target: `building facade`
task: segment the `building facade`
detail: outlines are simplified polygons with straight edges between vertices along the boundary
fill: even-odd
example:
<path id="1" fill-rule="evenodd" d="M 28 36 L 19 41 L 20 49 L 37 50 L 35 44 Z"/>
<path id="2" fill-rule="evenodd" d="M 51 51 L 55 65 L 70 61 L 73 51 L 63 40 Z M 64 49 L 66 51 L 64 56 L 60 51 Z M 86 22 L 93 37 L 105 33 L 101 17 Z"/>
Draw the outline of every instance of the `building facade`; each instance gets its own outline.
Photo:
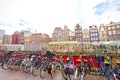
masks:
<path id="1" fill-rule="evenodd" d="M 31 40 L 32 44 L 36 43 L 34 44 L 38 43 L 41 43 L 41 39 L 42 33 L 33 33 L 31 37 Z"/>
<path id="2" fill-rule="evenodd" d="M 99 38 L 98 29 L 96 25 L 91 25 L 93 26 L 89 26 L 89 30 L 90 42 L 98 42 L 99 40 Z"/>
<path id="3" fill-rule="evenodd" d="M 120 22 L 111 22 L 111 23 L 106 25 L 107 29 L 108 41 L 120 41 Z"/>
<path id="4" fill-rule="evenodd" d="M 13 35 L 12 36 L 12 44 L 19 44 L 20 35 L 18 31 L 15 31 Z"/>
<path id="5" fill-rule="evenodd" d="M 64 25 L 64 29 L 62 31 L 62 38 L 63 40 L 61 41 L 69 41 L 69 34 L 70 30 L 67 25 Z"/>
<path id="6" fill-rule="evenodd" d="M 7 35 L 5 34 L 3 38 L 3 44 L 12 44 L 12 35 Z"/>
<path id="7" fill-rule="evenodd" d="M 63 40 L 62 39 L 62 28 L 61 27 L 57 27 L 53 30 L 55 31 L 52 33 L 52 41 L 55 42 Z"/>
<path id="8" fill-rule="evenodd" d="M 82 33 L 82 38 L 83 42 L 90 42 L 89 31 L 88 29 L 84 29 Z"/>
<path id="9" fill-rule="evenodd" d="M 60 41 L 69 41 L 69 34 L 70 30 L 67 25 L 64 25 L 64 26 L 63 30 L 61 27 L 57 27 L 55 28 L 53 33 L 52 34 L 52 40 L 53 42 Z"/>
<path id="10" fill-rule="evenodd" d="M 28 31 L 25 31 L 24 34 L 24 44 L 31 44 L 33 42 L 31 40 L 32 32 Z"/>
<path id="11" fill-rule="evenodd" d="M 74 32 L 75 30 L 75 37 L 76 41 L 81 42 L 82 42 L 82 27 L 78 24 L 76 24 L 75 28 Z"/>
<path id="12" fill-rule="evenodd" d="M 25 31 L 23 29 L 20 33 L 20 37 L 19 42 L 20 44 L 24 44 L 24 35 Z"/>
<path id="13" fill-rule="evenodd" d="M 69 31 L 69 41 L 75 41 L 75 33 L 71 31 Z"/>
<path id="14" fill-rule="evenodd" d="M 5 33 L 5 30 L 0 29 L 0 44 L 3 44 L 3 37 Z"/>
<path id="15" fill-rule="evenodd" d="M 107 27 L 104 26 L 104 24 L 100 24 L 99 29 L 99 41 L 107 41 L 108 40 L 107 31 Z"/>
<path id="16" fill-rule="evenodd" d="M 46 43 L 50 42 L 50 36 L 47 34 L 42 34 L 41 37 L 41 41 L 42 43 Z"/>

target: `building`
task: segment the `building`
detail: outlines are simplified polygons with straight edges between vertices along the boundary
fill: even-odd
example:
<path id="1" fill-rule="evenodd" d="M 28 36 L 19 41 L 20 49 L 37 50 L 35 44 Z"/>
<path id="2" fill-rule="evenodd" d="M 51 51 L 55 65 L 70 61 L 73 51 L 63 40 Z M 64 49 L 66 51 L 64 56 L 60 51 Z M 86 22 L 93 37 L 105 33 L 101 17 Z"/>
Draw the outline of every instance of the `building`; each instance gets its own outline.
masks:
<path id="1" fill-rule="evenodd" d="M 41 39 L 42 33 L 33 33 L 31 37 L 31 40 L 32 44 L 36 43 L 34 44 L 38 43 L 41 43 Z"/>
<path id="2" fill-rule="evenodd" d="M 76 24 L 75 29 L 75 37 L 76 41 L 81 42 L 82 42 L 82 27 L 78 24 Z"/>
<path id="3" fill-rule="evenodd" d="M 19 42 L 20 44 L 24 44 L 24 35 L 25 31 L 23 29 L 20 33 Z"/>
<path id="4" fill-rule="evenodd" d="M 16 30 L 12 36 L 12 44 L 19 44 L 20 35 L 18 34 L 21 34 L 17 31 Z"/>
<path id="5" fill-rule="evenodd" d="M 69 31 L 69 41 L 75 41 L 75 33 L 71 31 Z"/>
<path id="6" fill-rule="evenodd" d="M 19 42 L 20 44 L 24 44 L 24 33 L 23 29 L 20 33 Z"/>
<path id="7" fill-rule="evenodd" d="M 55 31 L 52 33 L 52 41 L 54 42 L 58 41 L 62 41 L 62 28 L 61 27 L 57 27 L 53 30 Z"/>
<path id="8" fill-rule="evenodd" d="M 50 42 L 50 36 L 47 34 L 42 34 L 41 37 L 41 41 L 42 43 L 46 43 Z"/>
<path id="9" fill-rule="evenodd" d="M 5 34 L 3 38 L 3 44 L 12 44 L 12 35 L 9 35 Z"/>
<path id="10" fill-rule="evenodd" d="M 107 28 L 103 25 L 105 24 L 100 24 L 99 29 L 99 41 L 107 41 L 108 39 L 107 32 Z"/>
<path id="11" fill-rule="evenodd" d="M 99 40 L 99 38 L 98 29 L 96 25 L 91 25 L 93 26 L 89 26 L 89 30 L 90 42 L 98 42 Z"/>
<path id="12" fill-rule="evenodd" d="M 4 36 L 5 32 L 5 30 L 0 29 L 0 35 L 3 36 Z"/>
<path id="13" fill-rule="evenodd" d="M 0 44 L 3 44 L 3 37 L 5 33 L 5 30 L 0 29 Z"/>
<path id="14" fill-rule="evenodd" d="M 89 31 L 88 29 L 84 29 L 82 32 L 82 38 L 83 42 L 90 42 Z"/>
<path id="15" fill-rule="evenodd" d="M 67 25 L 64 25 L 64 29 L 62 31 L 62 38 L 63 40 L 61 41 L 69 41 L 69 36 L 70 28 L 69 30 Z"/>
<path id="16" fill-rule="evenodd" d="M 119 41 L 120 39 L 120 22 L 109 22 L 111 23 L 106 25 L 107 29 L 108 41 Z"/>
<path id="17" fill-rule="evenodd" d="M 52 41 L 54 42 L 58 41 L 56 42 L 61 41 L 69 41 L 69 35 L 70 29 L 68 29 L 67 25 L 64 25 L 64 29 L 60 28 L 62 27 L 57 27 L 55 28 L 53 33 L 52 34 Z"/>
<path id="18" fill-rule="evenodd" d="M 31 40 L 32 32 L 28 31 L 25 31 L 24 34 L 24 44 L 31 44 L 33 42 Z"/>

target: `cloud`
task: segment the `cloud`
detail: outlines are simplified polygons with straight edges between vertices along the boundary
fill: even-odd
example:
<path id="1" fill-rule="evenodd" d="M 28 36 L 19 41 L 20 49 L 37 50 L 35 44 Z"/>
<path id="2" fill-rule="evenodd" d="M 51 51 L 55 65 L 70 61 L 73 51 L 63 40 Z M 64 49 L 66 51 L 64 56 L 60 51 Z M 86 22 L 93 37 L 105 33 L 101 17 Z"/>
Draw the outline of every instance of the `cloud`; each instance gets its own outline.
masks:
<path id="1" fill-rule="evenodd" d="M 33 0 L 35 1 L 31 0 L 14 0 L 10 1 L 6 0 L 6 1 L 10 2 L 9 4 L 5 3 L 5 0 L 4 3 L 5 4 L 7 4 L 7 6 L 7 7 L 3 5 L 2 7 L 5 7 L 5 10 L 1 9 L 4 11 L 0 14 L 0 17 L 2 17 L 0 20 L 0 21 L 4 21 L 8 22 L 13 25 L 16 26 L 26 26 L 31 28 L 36 29 L 41 32 L 47 33 L 51 35 L 54 29 L 54 27 L 58 27 L 58 26 L 62 27 L 66 24 L 71 29 L 73 29 L 76 23 L 79 22 L 79 17 L 77 17 L 76 12 L 77 12 L 76 9 L 76 5 L 77 7 L 76 3 L 80 0 L 73 1 L 75 0 Z M 17 19 L 23 19 L 21 20 L 19 21 L 21 22 L 18 22 L 19 20 Z M 25 24 L 26 22 L 29 24 Z M 24 22 L 25 20 L 25 23 Z"/>
<path id="2" fill-rule="evenodd" d="M 119 21 L 120 17 L 120 0 L 4 0 L 0 1 L 0 24 L 3 26 L 8 26 L 5 28 L 7 33 L 9 33 L 12 31 L 17 30 L 21 30 L 23 29 L 28 30 L 32 29 L 33 30 L 37 30 L 38 32 L 45 33 L 51 35 L 55 27 L 62 27 L 62 29 L 64 25 L 68 25 L 69 28 L 73 31 L 76 24 L 77 23 L 78 23 L 84 28 L 88 28 L 89 26 L 94 24 L 99 25 L 100 23 L 104 23 L 107 24 L 111 21 Z M 11 26 L 11 30 L 6 28 L 10 28 Z"/>
<path id="3" fill-rule="evenodd" d="M 80 24 L 84 27 L 82 28 L 88 28 L 89 26 L 94 24 L 99 26 L 99 24 L 104 23 L 104 24 L 108 24 L 112 21 L 116 21 L 116 22 L 120 21 L 120 13 L 119 8 L 120 8 L 119 4 L 120 6 L 120 1 L 118 0 L 92 0 L 94 1 L 88 0 L 82 0 L 82 5 L 80 9 L 80 11 L 81 15 L 78 17 L 82 19 L 82 24 Z"/>
<path id="4" fill-rule="evenodd" d="M 96 15 L 100 15 L 106 11 L 113 10 L 118 10 L 118 12 L 120 8 L 119 4 L 120 6 L 120 1 L 118 0 L 108 0 L 104 2 L 102 2 L 98 4 L 94 7 L 96 9 L 95 12 Z"/>

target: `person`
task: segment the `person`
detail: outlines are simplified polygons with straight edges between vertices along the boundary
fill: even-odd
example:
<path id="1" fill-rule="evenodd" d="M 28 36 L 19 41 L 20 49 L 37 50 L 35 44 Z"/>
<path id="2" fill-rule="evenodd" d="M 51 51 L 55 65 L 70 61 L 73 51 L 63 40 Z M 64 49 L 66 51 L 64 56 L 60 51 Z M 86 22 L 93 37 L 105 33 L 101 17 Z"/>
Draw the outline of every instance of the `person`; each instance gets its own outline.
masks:
<path id="1" fill-rule="evenodd" d="M 120 80 L 120 61 L 118 59 L 116 62 L 116 65 L 114 69 L 114 74 L 115 80 Z"/>
<path id="2" fill-rule="evenodd" d="M 81 80 L 85 80 L 86 76 L 86 74 L 87 74 L 89 70 L 88 71 L 89 67 L 88 61 L 89 60 L 85 59 L 82 66 L 82 71 Z"/>
<path id="3" fill-rule="evenodd" d="M 82 61 L 83 60 L 77 59 L 76 62 L 76 68 L 78 68 L 78 75 L 82 73 L 82 63 L 81 65 Z"/>
<path id="4" fill-rule="evenodd" d="M 68 56 L 66 60 L 66 63 L 64 65 L 64 71 L 67 76 L 68 72 L 71 74 L 74 74 L 74 70 L 75 72 L 73 64 L 71 64 L 69 56 Z M 69 72 L 68 70 L 69 68 Z"/>
<path id="5" fill-rule="evenodd" d="M 89 65 L 88 66 L 88 61 L 89 60 L 85 59 L 83 64 L 82 67 L 82 73 L 85 73 L 85 76 L 87 74 Z"/>
<path id="6" fill-rule="evenodd" d="M 104 74 L 104 75 L 107 80 L 111 80 L 111 77 L 113 70 L 111 66 L 111 63 L 108 61 L 106 61 L 104 62 L 105 66 L 104 71 L 105 69 Z"/>

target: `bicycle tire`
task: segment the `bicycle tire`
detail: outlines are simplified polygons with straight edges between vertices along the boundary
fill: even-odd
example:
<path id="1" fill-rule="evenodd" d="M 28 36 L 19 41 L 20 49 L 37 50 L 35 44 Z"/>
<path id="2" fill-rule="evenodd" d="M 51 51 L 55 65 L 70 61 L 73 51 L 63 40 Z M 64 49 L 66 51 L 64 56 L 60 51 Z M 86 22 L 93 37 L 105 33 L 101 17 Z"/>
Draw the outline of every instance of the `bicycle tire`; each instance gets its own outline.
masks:
<path id="1" fill-rule="evenodd" d="M 44 68 L 40 68 L 40 78 L 44 79 L 47 72 L 47 71 L 48 70 L 44 71 Z"/>
<path id="2" fill-rule="evenodd" d="M 24 72 L 25 65 L 26 64 L 22 63 L 20 65 L 20 71 L 23 72 Z"/>
<path id="3" fill-rule="evenodd" d="M 66 75 L 62 69 L 61 72 L 61 73 L 64 79 L 65 80 L 67 80 Z"/>
<path id="4" fill-rule="evenodd" d="M 40 67 L 38 66 L 34 67 L 33 68 L 32 75 L 34 76 L 38 76 L 40 73 Z"/>
<path id="5" fill-rule="evenodd" d="M 8 69 L 13 70 L 14 68 L 13 67 L 13 63 L 12 62 L 8 62 Z"/>
<path id="6" fill-rule="evenodd" d="M 8 70 L 8 63 L 7 62 L 3 62 L 1 65 L 2 69 L 7 70 Z"/>

